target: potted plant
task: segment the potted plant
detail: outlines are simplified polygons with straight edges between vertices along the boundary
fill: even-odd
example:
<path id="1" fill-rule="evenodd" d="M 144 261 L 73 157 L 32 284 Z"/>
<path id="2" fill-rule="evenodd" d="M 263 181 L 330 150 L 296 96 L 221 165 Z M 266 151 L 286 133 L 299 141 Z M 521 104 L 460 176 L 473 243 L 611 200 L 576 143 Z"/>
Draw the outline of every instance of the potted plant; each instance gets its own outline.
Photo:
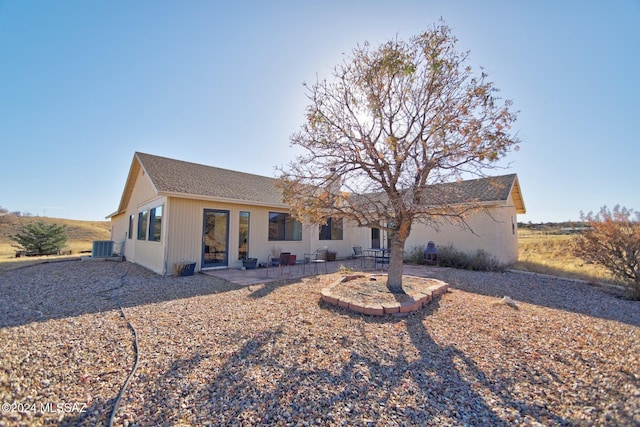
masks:
<path id="1" fill-rule="evenodd" d="M 257 258 L 245 258 L 242 260 L 243 266 L 246 269 L 255 269 L 257 265 Z"/>
<path id="2" fill-rule="evenodd" d="M 176 276 L 184 277 L 185 276 L 192 276 L 194 273 L 195 268 L 196 264 L 195 262 L 184 262 L 180 263 L 176 263 L 174 266 L 174 272 Z"/>
<path id="3" fill-rule="evenodd" d="M 274 267 L 278 267 L 280 263 L 280 258 L 281 248 L 279 247 L 272 247 L 271 252 L 271 266 Z"/>

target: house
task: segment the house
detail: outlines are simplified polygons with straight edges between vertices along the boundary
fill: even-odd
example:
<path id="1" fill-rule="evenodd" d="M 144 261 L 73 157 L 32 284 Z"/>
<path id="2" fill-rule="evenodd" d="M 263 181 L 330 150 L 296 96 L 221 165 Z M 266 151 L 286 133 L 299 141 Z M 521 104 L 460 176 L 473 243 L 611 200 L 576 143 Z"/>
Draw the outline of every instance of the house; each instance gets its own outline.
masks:
<path id="1" fill-rule="evenodd" d="M 292 218 L 289 207 L 281 201 L 281 193 L 276 186 L 276 179 L 136 152 L 133 158 L 118 210 L 107 217 L 112 222 L 111 239 L 122 246 L 122 253 L 127 260 L 142 265 L 159 274 L 173 274 L 175 265 L 195 261 L 197 271 L 210 268 L 239 268 L 244 257 L 258 258 L 259 263 L 265 263 L 270 255 L 284 251 L 301 256 L 320 247 L 327 247 L 340 258 L 351 256 L 353 244 L 365 247 L 385 247 L 384 234 L 378 229 L 362 228 L 332 220 L 325 226 L 302 224 Z M 481 201 L 486 207 L 486 213 L 476 215 L 468 220 L 476 234 L 446 225 L 436 230 L 416 223 L 405 248 L 426 244 L 431 239 L 439 245 L 453 244 L 460 251 L 485 250 L 503 262 L 517 261 L 517 214 L 526 212 L 516 175 L 495 177 L 502 185 L 490 185 L 488 179 L 465 181 L 455 184 L 462 201 L 467 196 Z"/>

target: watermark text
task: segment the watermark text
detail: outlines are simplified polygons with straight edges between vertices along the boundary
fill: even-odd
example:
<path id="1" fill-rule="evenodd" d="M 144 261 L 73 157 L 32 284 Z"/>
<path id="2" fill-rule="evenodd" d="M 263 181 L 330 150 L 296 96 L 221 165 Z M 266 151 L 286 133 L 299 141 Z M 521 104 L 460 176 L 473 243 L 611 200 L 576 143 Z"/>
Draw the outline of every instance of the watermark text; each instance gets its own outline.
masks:
<path id="1" fill-rule="evenodd" d="M 14 402 L 10 403 L 1 403 L 1 413 L 78 413 L 82 413 L 86 412 L 87 407 L 86 403 L 78 402 L 43 402 L 39 403 L 23 402 Z"/>

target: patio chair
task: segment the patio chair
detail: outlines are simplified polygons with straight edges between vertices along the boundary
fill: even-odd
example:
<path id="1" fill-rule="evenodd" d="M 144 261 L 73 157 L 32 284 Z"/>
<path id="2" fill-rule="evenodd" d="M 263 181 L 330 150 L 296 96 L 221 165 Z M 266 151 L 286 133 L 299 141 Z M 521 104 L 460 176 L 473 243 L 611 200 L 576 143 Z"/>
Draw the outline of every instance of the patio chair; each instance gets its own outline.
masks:
<path id="1" fill-rule="evenodd" d="M 297 259 L 297 255 L 293 254 L 292 253 L 289 257 L 288 267 L 290 273 L 291 268 L 294 267 L 296 268 L 296 273 L 298 270 L 297 271 L 298 266 Z"/>
<path id="2" fill-rule="evenodd" d="M 324 264 L 325 268 L 325 273 L 329 273 L 328 272 L 326 257 L 329 248 L 324 247 L 316 250 L 314 253 L 304 254 L 303 275 L 305 271 L 305 267 L 307 263 L 314 264 L 316 275 L 318 271 L 318 264 Z"/>
<path id="3" fill-rule="evenodd" d="M 352 257 L 354 260 L 354 266 L 358 259 L 362 260 L 361 261 L 361 267 L 364 268 L 364 264 L 365 256 L 362 247 L 358 245 L 354 245 L 353 248 L 353 253 Z"/>
<path id="4" fill-rule="evenodd" d="M 377 269 L 377 266 L 380 265 L 381 271 L 384 270 L 384 266 L 385 264 L 389 265 L 390 253 L 390 249 L 384 249 L 381 251 L 376 253 L 375 258 L 375 265 L 374 269 Z"/>
<path id="5" fill-rule="evenodd" d="M 278 259 L 278 264 L 277 264 L 279 276 L 281 278 L 284 267 L 288 269 L 288 273 L 290 273 L 291 267 L 296 265 L 296 255 L 292 255 L 288 252 L 281 252 L 277 257 L 269 255 L 267 259 L 266 270 L 266 277 L 269 278 L 269 271 L 271 267 L 275 267 L 275 265 L 272 265 L 272 261 Z"/>
<path id="6" fill-rule="evenodd" d="M 290 252 L 281 252 L 279 258 L 279 275 L 281 278 L 283 270 L 286 268 L 288 269 L 288 275 L 290 274 L 291 266 L 290 261 L 292 256 Z M 294 266 L 295 264 L 295 256 L 294 254 L 293 258 Z"/>

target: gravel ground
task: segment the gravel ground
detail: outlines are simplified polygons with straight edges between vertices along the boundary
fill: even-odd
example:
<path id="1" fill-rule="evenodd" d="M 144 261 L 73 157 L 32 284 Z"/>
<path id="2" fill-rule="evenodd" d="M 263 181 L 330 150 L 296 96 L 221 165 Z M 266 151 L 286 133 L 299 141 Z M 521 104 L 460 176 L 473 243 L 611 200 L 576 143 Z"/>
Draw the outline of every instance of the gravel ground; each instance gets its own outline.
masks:
<path id="1" fill-rule="evenodd" d="M 424 309 L 407 316 L 366 317 L 320 302 L 319 291 L 336 277 L 309 278 L 302 281 L 240 287 L 209 276 L 161 277 L 129 263 L 75 261 L 37 266 L 0 273 L 0 425 L 105 425 L 115 400 L 134 363 L 133 336 L 126 319 L 136 328 L 141 361 L 117 412 L 114 425 L 372 425 L 640 425 L 640 303 L 621 299 L 599 288 L 564 281 L 509 273 L 486 273 L 409 267 L 410 274 L 423 274 L 449 282 L 453 289 Z M 517 309 L 499 302 L 506 294 L 516 301 Z M 124 306 L 125 320 L 117 305 Z"/>

